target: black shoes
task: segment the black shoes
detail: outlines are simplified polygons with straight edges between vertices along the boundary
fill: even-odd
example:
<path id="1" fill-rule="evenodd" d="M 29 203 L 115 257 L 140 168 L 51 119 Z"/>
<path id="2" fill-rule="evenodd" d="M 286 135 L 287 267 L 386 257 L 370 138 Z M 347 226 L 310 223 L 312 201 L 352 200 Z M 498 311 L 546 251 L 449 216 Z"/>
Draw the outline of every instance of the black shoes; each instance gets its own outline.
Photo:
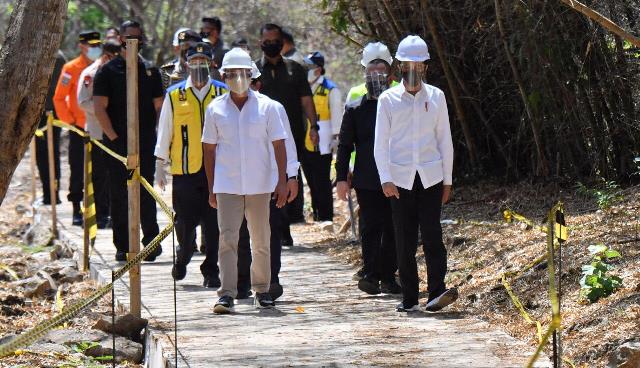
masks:
<path id="1" fill-rule="evenodd" d="M 100 216 L 102 217 L 97 217 L 96 222 L 98 230 L 99 229 L 106 229 L 110 227 L 110 220 L 109 216 Z"/>
<path id="2" fill-rule="evenodd" d="M 363 269 L 361 268 L 353 275 L 352 279 L 355 281 L 359 281 L 363 278 L 365 274 Z"/>
<path id="3" fill-rule="evenodd" d="M 270 294 L 268 293 L 256 293 L 256 295 L 254 299 L 254 304 L 257 308 L 261 309 L 272 308 L 275 306 L 275 302 L 272 299 Z"/>
<path id="4" fill-rule="evenodd" d="M 417 304 L 410 306 L 406 306 L 402 303 L 401 303 L 396 306 L 396 311 L 399 312 L 418 312 L 420 311 L 420 307 L 419 304 Z"/>
<path id="5" fill-rule="evenodd" d="M 72 205 L 73 205 L 72 224 L 74 226 L 82 226 L 83 222 L 83 217 L 81 212 L 80 203 L 78 202 L 73 202 Z"/>
<path id="6" fill-rule="evenodd" d="M 115 256 L 115 260 L 118 262 L 123 262 L 127 261 L 127 252 L 119 250 L 118 249 Z"/>
<path id="7" fill-rule="evenodd" d="M 252 296 L 252 291 L 250 290 L 238 290 L 237 294 L 236 299 L 247 299 Z"/>
<path id="8" fill-rule="evenodd" d="M 154 251 L 149 254 L 144 260 L 144 261 L 151 262 L 155 261 L 156 258 L 162 254 L 162 248 L 160 244 L 158 244 Z"/>
<path id="9" fill-rule="evenodd" d="M 293 239 L 289 236 L 288 238 L 283 238 L 281 241 L 281 245 L 284 246 L 290 247 L 294 245 Z"/>
<path id="10" fill-rule="evenodd" d="M 187 267 L 188 266 L 184 265 L 175 264 L 172 268 L 172 273 L 171 271 L 172 276 L 176 281 L 183 280 L 186 276 L 187 271 Z"/>
<path id="11" fill-rule="evenodd" d="M 203 242 L 200 246 L 199 251 L 201 252 L 199 253 L 205 254 L 206 252 L 206 244 Z"/>
<path id="12" fill-rule="evenodd" d="M 225 295 L 225 296 L 220 297 L 218 301 L 214 304 L 214 306 L 213 310 L 215 314 L 228 314 L 232 312 L 234 304 L 234 299 L 230 296 Z"/>
<path id="13" fill-rule="evenodd" d="M 268 293 L 273 301 L 277 300 L 279 297 L 283 295 L 283 287 L 278 283 L 272 283 L 270 286 Z"/>
<path id="14" fill-rule="evenodd" d="M 380 289 L 381 293 L 390 294 L 401 294 L 402 292 L 401 286 L 397 283 L 395 279 L 388 281 L 381 281 L 380 285 Z"/>
<path id="15" fill-rule="evenodd" d="M 458 292 L 457 288 L 452 288 L 446 290 L 438 296 L 434 297 L 428 301 L 425 310 L 432 312 L 438 311 L 451 304 L 458 299 Z"/>
<path id="16" fill-rule="evenodd" d="M 203 286 L 206 288 L 210 288 L 217 289 L 221 286 L 221 282 L 218 276 L 206 276 L 204 277 Z"/>
<path id="17" fill-rule="evenodd" d="M 368 294 L 372 295 L 376 295 L 381 293 L 380 287 L 379 284 L 380 284 L 378 280 L 374 278 L 365 276 L 365 277 L 361 279 L 358 283 L 358 288 L 362 291 Z"/>

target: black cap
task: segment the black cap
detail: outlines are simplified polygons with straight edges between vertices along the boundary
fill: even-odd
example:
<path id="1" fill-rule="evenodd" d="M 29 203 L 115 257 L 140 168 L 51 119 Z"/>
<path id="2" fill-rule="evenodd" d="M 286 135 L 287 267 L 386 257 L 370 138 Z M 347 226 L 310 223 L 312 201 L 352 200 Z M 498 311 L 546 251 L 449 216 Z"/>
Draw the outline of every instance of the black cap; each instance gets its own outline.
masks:
<path id="1" fill-rule="evenodd" d="M 103 51 L 111 54 L 116 55 L 120 53 L 121 51 L 121 44 L 120 42 L 113 39 L 107 39 L 103 45 Z"/>
<path id="2" fill-rule="evenodd" d="M 189 60 L 194 57 L 201 56 L 211 59 L 213 58 L 213 50 L 210 44 L 204 42 L 200 42 L 195 45 L 191 47 L 187 50 L 186 56 L 187 60 Z"/>
<path id="3" fill-rule="evenodd" d="M 220 18 L 216 17 L 203 17 L 201 21 L 204 23 L 209 23 L 213 25 L 217 28 L 218 32 L 221 32 L 222 24 Z"/>
<path id="4" fill-rule="evenodd" d="M 179 44 L 182 44 L 183 42 L 187 42 L 191 41 L 196 42 L 202 42 L 202 38 L 201 38 L 200 34 L 190 29 L 180 32 L 178 35 L 178 40 Z"/>
<path id="5" fill-rule="evenodd" d="M 100 33 L 96 31 L 84 31 L 79 34 L 78 41 L 82 43 L 86 43 L 90 45 L 100 44 L 101 42 Z"/>
<path id="6" fill-rule="evenodd" d="M 231 46 L 232 48 L 237 47 L 246 47 L 248 46 L 248 42 L 245 38 L 241 37 L 239 37 L 231 43 Z"/>
<path id="7" fill-rule="evenodd" d="M 324 57 L 319 51 L 315 51 L 304 58 L 305 63 L 318 66 L 319 67 L 323 68 L 325 63 L 325 61 Z"/>

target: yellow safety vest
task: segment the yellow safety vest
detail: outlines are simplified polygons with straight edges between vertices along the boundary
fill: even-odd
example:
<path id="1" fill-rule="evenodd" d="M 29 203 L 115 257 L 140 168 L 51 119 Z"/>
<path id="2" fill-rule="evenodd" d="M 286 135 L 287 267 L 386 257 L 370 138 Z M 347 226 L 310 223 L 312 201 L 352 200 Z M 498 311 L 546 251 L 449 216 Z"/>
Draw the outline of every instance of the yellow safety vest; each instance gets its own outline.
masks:
<path id="1" fill-rule="evenodd" d="M 203 161 L 203 153 L 201 140 L 204 123 L 204 113 L 207 106 L 217 95 L 218 88 L 212 84 L 209 91 L 202 103 L 194 93 L 191 88 L 186 89 L 183 87 L 177 88 L 169 92 L 170 99 L 173 113 L 173 135 L 170 147 L 171 170 L 171 174 L 175 175 L 194 174 L 198 172 L 202 169 Z"/>
<path id="2" fill-rule="evenodd" d="M 331 115 L 329 101 L 329 92 L 336 86 L 325 78 L 321 84 L 317 86 L 317 87 L 313 94 L 313 99 L 317 116 L 317 121 L 331 121 Z M 308 151 L 313 152 L 317 150 L 311 141 L 310 134 L 310 129 L 311 125 L 309 120 L 307 120 L 307 124 L 305 138 L 305 147 Z"/>

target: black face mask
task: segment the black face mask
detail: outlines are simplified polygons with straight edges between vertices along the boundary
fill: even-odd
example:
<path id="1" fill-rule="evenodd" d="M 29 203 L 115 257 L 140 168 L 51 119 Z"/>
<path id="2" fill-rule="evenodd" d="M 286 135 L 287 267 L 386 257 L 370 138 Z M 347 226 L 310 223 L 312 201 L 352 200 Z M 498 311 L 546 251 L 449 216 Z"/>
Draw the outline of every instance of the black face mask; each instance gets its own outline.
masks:
<path id="1" fill-rule="evenodd" d="M 200 35 L 203 38 L 208 38 L 210 34 L 210 32 L 206 32 L 202 31 L 201 30 Z"/>
<path id="2" fill-rule="evenodd" d="M 144 46 L 145 46 L 143 40 L 142 36 L 126 36 L 126 39 L 137 39 L 138 41 L 138 51 L 139 51 L 143 50 Z M 122 43 L 122 48 L 125 49 L 126 49 L 126 41 Z"/>
<path id="3" fill-rule="evenodd" d="M 264 44 L 266 43 L 261 43 L 261 48 L 264 53 L 267 57 L 273 58 L 279 55 L 283 47 L 283 45 L 282 41 L 277 41 L 279 42 Z"/>

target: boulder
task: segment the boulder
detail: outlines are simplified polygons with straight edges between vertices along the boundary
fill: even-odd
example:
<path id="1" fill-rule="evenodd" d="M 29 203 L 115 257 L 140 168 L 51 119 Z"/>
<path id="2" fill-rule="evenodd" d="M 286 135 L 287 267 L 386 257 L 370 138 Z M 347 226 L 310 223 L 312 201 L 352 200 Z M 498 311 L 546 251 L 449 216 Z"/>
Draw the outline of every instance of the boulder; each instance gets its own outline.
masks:
<path id="1" fill-rule="evenodd" d="M 148 320 L 134 316 L 131 314 L 127 314 L 122 316 L 117 317 L 115 323 L 115 329 L 111 322 L 111 317 L 103 316 L 95 323 L 92 329 L 100 330 L 109 333 L 115 332 L 115 334 L 125 337 L 134 341 L 139 341 L 141 332 L 148 324 Z"/>
<path id="2" fill-rule="evenodd" d="M 625 343 L 617 348 L 609 357 L 608 368 L 635 368 L 640 367 L 640 340 L 636 341 L 630 341 Z"/>
<path id="3" fill-rule="evenodd" d="M 116 337 L 115 342 L 116 353 L 115 358 L 116 363 L 121 363 L 125 361 L 138 364 L 142 362 L 143 354 L 143 348 L 142 344 L 134 342 L 122 337 Z M 89 348 L 84 351 L 85 355 L 96 358 L 96 357 L 111 356 L 113 355 L 113 346 L 112 337 L 98 341 L 98 345 Z"/>
<path id="4" fill-rule="evenodd" d="M 61 243 L 62 242 L 57 242 L 54 244 L 54 248 L 50 251 L 50 259 L 53 260 L 61 259 L 66 258 L 72 258 L 74 253 L 74 251 L 69 245 Z"/>
<path id="5" fill-rule="evenodd" d="M 67 267 L 63 269 L 59 272 L 60 277 L 58 281 L 61 283 L 74 283 L 83 281 L 84 277 L 84 274 L 80 272 L 74 267 Z"/>
<path id="6" fill-rule="evenodd" d="M 77 269 L 77 264 L 75 260 L 71 259 L 61 259 L 48 262 L 44 266 L 39 269 L 44 271 L 51 275 L 54 279 L 58 280 L 62 277 L 61 275 L 61 271 L 67 268 L 72 268 Z"/>
<path id="7" fill-rule="evenodd" d="M 26 279 L 24 279 L 10 283 L 9 285 L 14 288 L 23 288 L 24 296 L 28 298 L 38 298 L 43 297 L 50 293 L 54 291 L 53 285 L 51 285 L 50 281 L 46 279 L 36 275 Z"/>

